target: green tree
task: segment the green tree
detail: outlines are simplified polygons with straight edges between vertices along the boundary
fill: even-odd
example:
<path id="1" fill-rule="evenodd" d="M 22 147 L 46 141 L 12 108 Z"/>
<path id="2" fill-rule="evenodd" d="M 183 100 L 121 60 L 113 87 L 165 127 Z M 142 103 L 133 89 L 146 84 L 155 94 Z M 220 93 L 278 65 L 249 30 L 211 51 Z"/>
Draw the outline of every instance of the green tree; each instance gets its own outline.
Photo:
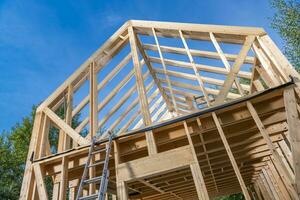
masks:
<path id="1" fill-rule="evenodd" d="M 22 184 L 22 181 L 25 164 L 32 128 L 35 112 L 35 106 L 30 115 L 24 118 L 21 123 L 17 123 L 11 130 L 10 132 L 5 132 L 1 134 L 0 139 L 0 199 L 5 199 L 9 200 L 18 199 L 19 195 L 20 188 Z"/>
<path id="2" fill-rule="evenodd" d="M 292 64 L 299 73 L 300 71 L 300 2 L 297 0 L 271 0 L 271 5 L 276 11 L 274 16 L 272 20 L 271 26 L 276 30 L 277 30 L 280 35 L 285 41 L 284 52 Z"/>
<path id="3" fill-rule="evenodd" d="M 34 106 L 30 115 L 22 119 L 21 123 L 17 123 L 9 132 L 3 132 L 0 136 L 0 199 L 12 200 L 19 199 L 19 193 L 21 188 L 24 169 L 25 169 L 25 163 L 27 156 L 30 141 L 33 125 L 35 115 L 36 107 Z M 51 145 L 51 149 L 54 154 L 57 149 L 58 133 L 59 133 L 58 129 L 51 127 L 49 133 L 49 140 Z M 79 114 L 73 117 L 72 123 L 72 127 L 76 127 L 79 123 Z M 64 110 L 63 105 L 56 113 L 63 119 L 64 117 Z M 48 188 L 50 188 L 51 183 L 48 180 L 46 183 Z"/>

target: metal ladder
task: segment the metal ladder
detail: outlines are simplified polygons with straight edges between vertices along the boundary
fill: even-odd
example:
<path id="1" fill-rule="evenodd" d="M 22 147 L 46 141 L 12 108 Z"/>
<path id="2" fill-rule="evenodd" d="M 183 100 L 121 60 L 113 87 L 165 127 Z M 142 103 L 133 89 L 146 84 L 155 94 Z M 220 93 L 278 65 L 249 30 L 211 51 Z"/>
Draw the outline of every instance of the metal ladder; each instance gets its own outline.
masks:
<path id="1" fill-rule="evenodd" d="M 108 131 L 109 139 L 108 137 L 108 142 L 105 149 L 96 149 L 95 151 L 96 143 L 96 137 L 92 138 L 92 143 L 90 147 L 87 162 L 86 162 L 82 177 L 80 183 L 76 198 L 76 200 L 89 200 L 93 199 L 104 200 L 107 188 L 109 176 L 109 172 L 108 167 L 112 141 L 112 135 L 110 131 Z M 91 184 L 99 182 L 100 182 L 100 186 L 98 192 L 94 194 L 88 195 L 90 196 L 81 196 L 84 185 L 86 185 Z M 102 175 L 97 177 L 93 177 L 89 179 L 87 179 L 87 175 L 90 167 L 95 167 L 102 164 L 104 164 L 103 167 Z M 106 151 L 105 161 L 95 162 L 97 163 L 91 163 L 91 159 L 95 154 L 103 152 Z"/>

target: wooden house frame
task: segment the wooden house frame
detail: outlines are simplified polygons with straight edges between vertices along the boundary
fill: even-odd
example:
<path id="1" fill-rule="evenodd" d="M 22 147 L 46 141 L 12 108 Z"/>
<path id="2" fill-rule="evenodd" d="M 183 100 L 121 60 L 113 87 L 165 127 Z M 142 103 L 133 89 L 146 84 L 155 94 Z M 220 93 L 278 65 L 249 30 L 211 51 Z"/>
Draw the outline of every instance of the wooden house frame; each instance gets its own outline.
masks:
<path id="1" fill-rule="evenodd" d="M 98 134 L 100 148 L 107 142 L 106 128 L 114 132 L 113 150 L 109 165 L 110 177 L 107 197 L 121 200 L 132 199 L 159 200 L 170 199 L 211 199 L 215 197 L 242 192 L 246 199 L 299 199 L 300 191 L 300 136 L 299 103 L 300 97 L 299 84 L 300 76 L 290 64 L 263 29 L 258 28 L 131 20 L 127 22 L 118 30 L 52 94 L 37 108 L 21 191 L 20 199 L 75 199 L 76 194 L 92 138 Z M 86 195 L 94 193 L 98 184 L 91 184 L 82 191 Z M 89 176 L 93 177 L 101 172 L 102 165 L 89 171 Z M 103 159 L 104 155 L 100 154 L 93 158 L 94 162 Z M 55 141 L 49 140 L 49 134 L 57 133 Z M 72 123 L 75 117 L 79 118 L 79 124 Z"/>

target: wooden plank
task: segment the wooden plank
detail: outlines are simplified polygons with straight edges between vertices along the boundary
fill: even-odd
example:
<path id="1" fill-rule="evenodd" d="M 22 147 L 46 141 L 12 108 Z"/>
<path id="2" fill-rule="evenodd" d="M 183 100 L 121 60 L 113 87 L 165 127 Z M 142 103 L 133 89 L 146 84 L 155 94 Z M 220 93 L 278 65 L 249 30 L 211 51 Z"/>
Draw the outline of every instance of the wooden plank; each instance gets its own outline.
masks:
<path id="1" fill-rule="evenodd" d="M 130 161 L 125 163 L 119 164 L 116 168 L 118 171 L 120 181 L 132 181 L 137 179 L 146 178 L 153 175 L 157 175 L 189 167 L 190 164 L 194 162 L 194 158 L 193 158 L 190 146 L 184 146 L 171 150 L 167 151 L 154 155 Z M 177 159 L 180 157 L 181 159 Z"/>
<path id="2" fill-rule="evenodd" d="M 222 88 L 215 101 L 215 105 L 223 103 L 226 98 L 233 83 L 237 75 L 240 70 L 240 68 L 244 62 L 246 55 L 247 57 L 248 52 L 250 49 L 253 42 L 254 42 L 255 36 L 247 36 L 244 44 L 242 47 L 241 51 L 239 53 L 238 57 L 234 63 L 226 79 Z"/>
<path id="3" fill-rule="evenodd" d="M 297 102 L 295 96 L 294 89 L 291 87 L 284 90 L 284 101 L 286 112 L 288 125 L 288 129 L 290 140 L 291 149 L 292 153 L 295 178 L 294 182 L 296 190 L 298 194 L 298 197 L 300 197 L 300 134 L 299 129 L 300 131 L 300 125 L 299 116 L 297 110 Z"/>
<path id="4" fill-rule="evenodd" d="M 212 115 L 214 122 L 218 130 L 218 132 L 225 147 L 227 153 L 229 157 L 231 163 L 239 182 L 244 195 L 246 200 L 250 200 L 251 199 L 244 181 L 239 170 L 239 168 L 236 162 L 233 154 L 228 143 L 225 135 L 221 126 L 218 118 L 216 114 L 213 111 Z"/>

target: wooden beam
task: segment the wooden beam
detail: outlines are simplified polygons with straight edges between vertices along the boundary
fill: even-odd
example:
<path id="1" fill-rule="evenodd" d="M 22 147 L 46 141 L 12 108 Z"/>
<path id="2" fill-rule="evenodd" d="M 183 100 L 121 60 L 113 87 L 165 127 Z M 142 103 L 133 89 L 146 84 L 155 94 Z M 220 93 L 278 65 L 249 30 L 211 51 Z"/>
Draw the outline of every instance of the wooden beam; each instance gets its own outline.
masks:
<path id="1" fill-rule="evenodd" d="M 297 102 L 294 91 L 294 88 L 291 87 L 284 90 L 284 100 L 286 111 L 288 125 L 288 129 L 292 154 L 293 160 L 293 165 L 295 176 L 294 184 L 299 197 L 300 199 L 300 134 L 299 129 L 300 131 L 300 125 L 299 116 L 297 110 Z"/>
<path id="2" fill-rule="evenodd" d="M 193 158 L 190 146 L 184 146 L 171 150 L 167 151 L 154 155 L 130 161 L 125 163 L 119 164 L 116 168 L 118 171 L 120 181 L 130 181 L 146 178 L 152 175 L 158 175 L 164 173 L 189 167 L 190 164 L 194 162 L 194 158 Z M 182 159 L 177 159 L 180 157 Z"/>
<path id="3" fill-rule="evenodd" d="M 160 30 L 173 30 L 177 31 L 180 30 L 184 31 L 203 32 L 210 32 L 226 34 L 241 35 L 245 35 L 245 36 L 253 34 L 254 35 L 264 35 L 267 33 L 261 28 L 246 27 L 236 26 L 227 26 L 199 24 L 185 23 L 166 22 L 152 21 L 134 20 L 130 20 L 130 24 L 134 27 L 139 28 L 156 28 Z"/>
<path id="4" fill-rule="evenodd" d="M 225 81 L 222 89 L 218 95 L 215 101 L 216 106 L 218 104 L 219 104 L 223 103 L 226 98 L 233 83 L 237 75 L 240 70 L 240 68 L 244 62 L 249 50 L 250 50 L 251 46 L 255 39 L 255 36 L 248 36 L 247 35 L 246 40 L 238 56 L 238 57 L 234 63 Z"/>
<path id="5" fill-rule="evenodd" d="M 228 143 L 225 135 L 221 126 L 218 118 L 216 114 L 213 111 L 212 115 L 214 122 L 218 130 L 218 132 L 224 145 L 229 158 L 231 163 L 239 182 L 244 195 L 246 200 L 251 200 L 251 199 L 244 181 L 242 177 L 238 166 L 236 162 L 233 154 Z"/>
<path id="6" fill-rule="evenodd" d="M 136 35 L 135 35 L 132 27 L 128 27 L 128 31 L 132 56 L 134 67 L 135 74 L 136 78 L 136 83 L 141 109 L 142 115 L 144 122 L 145 125 L 149 125 L 152 123 L 149 108 L 146 92 L 144 84 L 142 72 L 142 68 L 140 65 L 137 49 L 136 39 Z M 157 153 L 157 149 L 153 133 L 150 131 L 146 133 L 146 138 L 148 146 L 148 151 L 149 155 L 151 155 Z"/>

